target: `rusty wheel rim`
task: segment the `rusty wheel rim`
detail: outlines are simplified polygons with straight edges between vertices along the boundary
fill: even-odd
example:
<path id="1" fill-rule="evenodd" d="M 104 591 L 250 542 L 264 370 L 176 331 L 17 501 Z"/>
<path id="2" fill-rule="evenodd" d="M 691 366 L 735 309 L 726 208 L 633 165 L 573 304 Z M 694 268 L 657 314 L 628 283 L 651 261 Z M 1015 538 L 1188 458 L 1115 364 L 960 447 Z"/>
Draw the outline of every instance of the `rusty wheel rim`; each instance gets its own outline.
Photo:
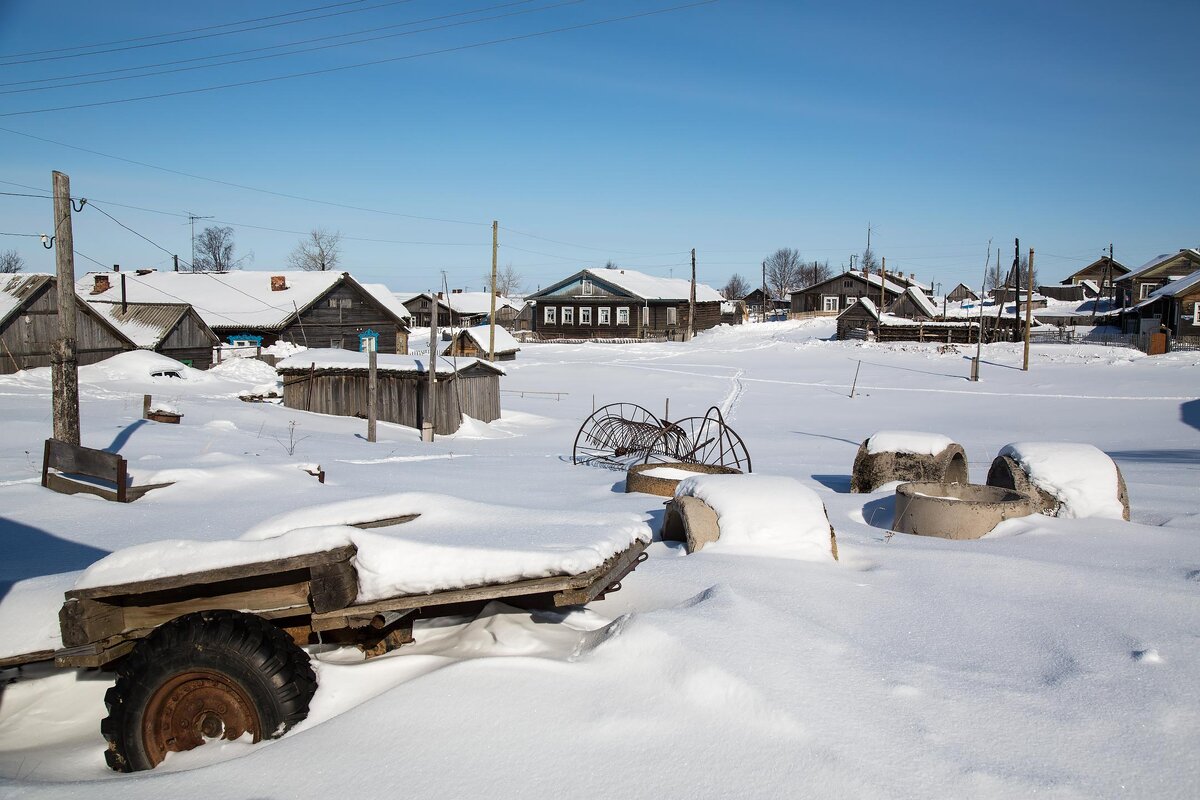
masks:
<path id="1" fill-rule="evenodd" d="M 256 709 L 245 692 L 226 676 L 212 671 L 189 671 L 173 677 L 155 692 L 148 704 L 143 719 L 142 734 L 147 754 L 154 764 L 161 763 L 167 753 L 190 750 L 210 739 L 237 739 L 249 732 L 256 743 L 262 738 L 260 721 Z"/>

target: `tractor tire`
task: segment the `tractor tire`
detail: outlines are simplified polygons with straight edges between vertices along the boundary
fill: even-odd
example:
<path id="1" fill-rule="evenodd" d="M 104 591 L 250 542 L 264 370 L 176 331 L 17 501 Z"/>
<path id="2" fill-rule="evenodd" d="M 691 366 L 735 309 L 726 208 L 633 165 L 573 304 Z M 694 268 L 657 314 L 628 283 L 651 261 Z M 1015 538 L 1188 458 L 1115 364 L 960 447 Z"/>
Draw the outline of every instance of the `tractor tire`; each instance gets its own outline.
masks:
<path id="1" fill-rule="evenodd" d="M 118 664 L 118 681 L 104 696 L 108 715 L 101 723 L 101 731 L 109 746 L 104 756 L 110 768 L 124 773 L 154 768 L 171 752 L 190 750 L 211 738 L 236 739 L 249 732 L 254 742 L 280 736 L 306 716 L 317 682 L 307 654 L 282 631 L 255 615 L 219 610 L 187 614 L 159 627 Z"/>

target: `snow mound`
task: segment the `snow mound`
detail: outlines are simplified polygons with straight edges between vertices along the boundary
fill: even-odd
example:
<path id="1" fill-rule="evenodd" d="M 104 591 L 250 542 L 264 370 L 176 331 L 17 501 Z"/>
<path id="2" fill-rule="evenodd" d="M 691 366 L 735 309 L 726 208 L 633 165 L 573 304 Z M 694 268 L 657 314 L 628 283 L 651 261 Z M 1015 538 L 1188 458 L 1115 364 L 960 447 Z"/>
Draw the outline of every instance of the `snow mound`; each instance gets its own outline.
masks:
<path id="1" fill-rule="evenodd" d="M 1101 517 L 1122 520 L 1123 506 L 1118 494 L 1118 472 L 1115 462 L 1106 454 L 1091 444 L 1055 442 L 1020 442 L 1007 444 L 998 455 L 1011 457 L 1028 475 L 1033 484 L 1050 494 L 1063 504 L 1057 516 L 1071 518 Z"/>
<path id="2" fill-rule="evenodd" d="M 792 478 L 779 475 L 695 475 L 681 481 L 676 489 L 676 497 L 691 496 L 702 500 L 717 513 L 720 526 L 720 540 L 706 546 L 705 550 L 753 551 L 794 558 L 825 561 L 831 558 L 831 528 L 824 505 L 817 493 Z"/>
<path id="3" fill-rule="evenodd" d="M 188 382 L 206 382 L 212 379 L 206 372 L 189 367 L 178 361 L 161 354 L 145 350 L 135 350 L 118 354 L 94 364 L 79 368 L 79 383 L 135 381 L 171 382 L 180 380 Z"/>
<path id="4" fill-rule="evenodd" d="M 274 367 L 262 361 L 254 358 L 228 358 L 221 363 L 214 365 L 208 370 L 208 374 L 233 382 L 250 385 L 273 383 L 279 379 Z"/>
<path id="5" fill-rule="evenodd" d="M 942 434 L 912 431 L 886 430 L 877 432 L 868 439 L 867 448 L 869 454 L 892 452 L 909 453 L 921 455 L 936 455 L 955 442 Z"/>
<path id="6" fill-rule="evenodd" d="M 343 532 L 358 546 L 357 565 L 360 603 L 398 595 L 424 593 L 520 580 L 577 574 L 593 569 L 636 542 L 649 543 L 652 533 L 640 515 L 629 513 L 595 513 L 533 509 L 486 504 L 438 494 L 402 493 L 340 502 L 288 512 L 252 528 L 242 538 L 242 542 L 269 541 L 279 536 L 309 535 L 319 537 Z M 415 514 L 420 516 L 410 522 L 392 527 L 361 530 L 345 526 Z"/>

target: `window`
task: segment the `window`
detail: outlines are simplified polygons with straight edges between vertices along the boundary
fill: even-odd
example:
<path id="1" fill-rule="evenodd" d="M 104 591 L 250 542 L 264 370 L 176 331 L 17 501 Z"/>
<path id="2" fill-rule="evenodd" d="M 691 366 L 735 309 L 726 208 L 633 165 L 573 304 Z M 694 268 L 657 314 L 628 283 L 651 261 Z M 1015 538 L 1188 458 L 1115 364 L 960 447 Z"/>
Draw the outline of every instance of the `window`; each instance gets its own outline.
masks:
<path id="1" fill-rule="evenodd" d="M 847 308 L 855 304 L 860 299 L 856 296 L 848 296 L 846 304 Z"/>
<path id="2" fill-rule="evenodd" d="M 1193 308 L 1192 315 L 1193 325 L 1200 326 L 1200 302 L 1193 303 Z"/>
<path id="3" fill-rule="evenodd" d="M 574 308 L 568 307 L 562 307 L 562 325 L 574 325 Z"/>
<path id="4" fill-rule="evenodd" d="M 603 325 L 611 325 L 611 309 L 607 307 L 602 307 L 598 309 L 598 324 Z"/>
<path id="5" fill-rule="evenodd" d="M 580 325 L 592 325 L 592 308 L 588 307 L 584 307 L 580 309 Z"/>
<path id="6" fill-rule="evenodd" d="M 352 298 L 341 298 L 338 303 L 340 308 L 352 308 L 353 304 Z"/>
<path id="7" fill-rule="evenodd" d="M 229 344 L 236 348 L 257 347 L 261 346 L 263 337 L 249 334 L 228 335 L 227 340 Z"/>
<path id="8" fill-rule="evenodd" d="M 667 314 L 667 326 L 674 326 L 678 324 L 677 322 L 678 308 L 671 306 L 666 308 Z"/>
<path id="9" fill-rule="evenodd" d="M 545 324 L 552 325 L 556 324 L 556 307 L 546 306 L 544 309 L 544 320 Z"/>
<path id="10" fill-rule="evenodd" d="M 622 326 L 629 326 L 629 307 L 619 307 L 617 310 L 617 325 Z"/>
<path id="11" fill-rule="evenodd" d="M 649 310 L 648 306 L 643 306 L 641 316 L 642 320 L 642 324 L 644 327 L 648 327 L 650 323 L 650 317 Z"/>
<path id="12" fill-rule="evenodd" d="M 592 281 L 587 279 L 582 279 L 582 294 L 589 296 L 593 294 L 593 286 Z"/>
<path id="13" fill-rule="evenodd" d="M 843 281 L 843 288 L 848 289 L 853 288 L 853 280 L 847 279 Z"/>
<path id="14" fill-rule="evenodd" d="M 1139 299 L 1144 299 L 1156 288 L 1153 284 L 1147 283 L 1142 283 L 1140 286 L 1140 294 Z"/>
<path id="15" fill-rule="evenodd" d="M 822 311 L 829 312 L 836 311 L 838 310 L 839 300 L 838 296 L 822 295 Z"/>
<path id="16" fill-rule="evenodd" d="M 357 335 L 359 338 L 359 348 L 360 352 L 369 352 L 378 350 L 378 332 L 369 329 Z"/>

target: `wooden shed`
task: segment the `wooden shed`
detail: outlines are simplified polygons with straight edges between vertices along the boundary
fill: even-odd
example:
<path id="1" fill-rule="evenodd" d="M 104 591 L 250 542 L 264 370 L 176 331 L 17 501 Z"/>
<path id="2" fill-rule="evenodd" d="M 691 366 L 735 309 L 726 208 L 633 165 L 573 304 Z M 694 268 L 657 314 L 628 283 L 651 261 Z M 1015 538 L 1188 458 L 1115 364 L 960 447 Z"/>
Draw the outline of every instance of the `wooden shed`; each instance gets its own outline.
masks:
<path id="1" fill-rule="evenodd" d="M 368 354 L 334 349 L 306 350 L 282 361 L 276 367 L 284 382 L 283 404 L 290 408 L 340 416 L 366 417 L 368 404 Z M 490 422 L 500 418 L 499 377 L 505 373 L 501 368 L 477 359 L 459 359 L 456 366 L 452 359 L 439 356 L 436 369 L 437 381 L 434 427 L 436 433 L 443 435 L 457 432 L 465 415 L 484 422 Z M 377 354 L 378 420 L 419 428 L 425 418 L 428 386 L 428 359 L 423 357 Z"/>
<path id="2" fill-rule="evenodd" d="M 966 301 L 979 301 L 979 296 L 970 287 L 960 282 L 947 294 L 946 299 L 951 302 L 960 303 Z"/>
<path id="3" fill-rule="evenodd" d="M 21 274 L 0 277 L 0 374 L 7 374 L 30 368 L 50 366 L 50 345 L 59 335 L 56 278 L 48 274 Z M 87 302 L 76 300 L 76 336 L 78 364 L 89 365 L 134 348 L 134 343 L 94 310 Z"/>
<path id="4" fill-rule="evenodd" d="M 88 304 L 139 348 L 160 353 L 198 369 L 207 369 L 212 366 L 214 348 L 220 344 L 218 337 L 190 305 L 182 303 L 126 303 L 88 300 Z"/>
<path id="5" fill-rule="evenodd" d="M 492 334 L 490 326 L 484 325 L 460 330 L 453 335 L 449 344 L 443 351 L 443 355 L 488 359 L 489 346 L 494 346 L 495 361 L 514 361 L 520 348 L 519 344 L 508 331 L 497 325 L 494 332 L 494 345 L 489 341 Z"/>

